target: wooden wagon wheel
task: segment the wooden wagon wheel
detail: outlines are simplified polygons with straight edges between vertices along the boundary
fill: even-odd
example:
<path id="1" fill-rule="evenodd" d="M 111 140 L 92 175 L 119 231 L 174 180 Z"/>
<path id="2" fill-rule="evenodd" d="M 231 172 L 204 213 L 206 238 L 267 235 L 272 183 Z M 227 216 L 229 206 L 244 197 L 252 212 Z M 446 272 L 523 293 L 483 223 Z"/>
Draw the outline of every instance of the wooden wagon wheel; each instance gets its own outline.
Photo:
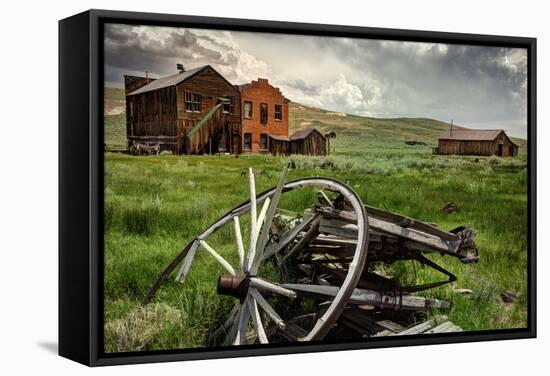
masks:
<path id="1" fill-rule="evenodd" d="M 229 274 L 218 278 L 217 293 L 237 298 L 235 304 L 222 328 L 226 335 L 226 344 L 240 345 L 258 339 L 260 343 L 269 343 L 270 333 L 277 331 L 282 332 L 285 338 L 301 341 L 320 340 L 327 334 L 341 314 L 362 274 L 368 251 L 368 223 L 366 210 L 357 194 L 348 187 L 334 179 L 324 178 L 307 178 L 285 183 L 287 172 L 286 167 L 276 187 L 256 195 L 254 173 L 249 168 L 250 199 L 221 217 L 188 244 L 159 277 L 144 300 L 145 305 L 153 298 L 157 290 L 177 266 L 181 264 L 176 280 L 184 283 L 194 261 L 197 251 L 202 248 L 215 259 Z M 301 244 L 308 241 L 306 230 L 312 226 L 319 218 L 313 213 L 291 220 L 289 227 L 281 236 L 275 239 L 273 222 L 282 196 L 290 192 L 305 188 L 321 189 L 324 199 L 328 199 L 322 190 L 327 190 L 347 200 L 357 214 L 357 240 L 354 252 L 341 286 L 336 287 L 332 300 L 325 305 L 322 311 L 307 328 L 301 328 L 293 323 L 291 328 L 287 327 L 285 320 L 273 307 L 269 302 L 270 297 L 280 296 L 290 299 L 303 295 L 304 285 L 283 280 L 278 283 L 260 275 L 261 267 L 277 257 L 280 263 L 292 257 L 294 252 Z M 238 265 L 234 266 L 209 244 L 209 238 L 216 232 L 226 226 L 233 226 L 235 243 L 234 250 L 238 255 Z M 248 236 L 243 237 L 241 229 L 241 218 L 246 215 L 250 222 Z M 259 307 L 265 315 L 273 325 L 267 334 Z M 250 320 L 254 328 L 251 336 L 248 329 Z M 293 335 L 284 335 L 286 331 L 292 331 Z M 257 206 L 262 206 L 258 214 Z M 243 238 L 248 241 L 247 247 Z"/>

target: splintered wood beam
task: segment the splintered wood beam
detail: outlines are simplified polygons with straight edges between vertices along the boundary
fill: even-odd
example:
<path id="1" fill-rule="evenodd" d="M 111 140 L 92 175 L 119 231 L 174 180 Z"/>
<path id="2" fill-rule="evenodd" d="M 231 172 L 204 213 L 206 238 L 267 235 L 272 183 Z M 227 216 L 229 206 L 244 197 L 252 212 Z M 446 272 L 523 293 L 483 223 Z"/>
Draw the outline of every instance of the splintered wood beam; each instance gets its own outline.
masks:
<path id="1" fill-rule="evenodd" d="M 329 199 L 325 192 L 321 189 L 318 193 L 319 197 L 319 201 L 326 205 L 331 206 L 329 207 L 334 207 L 334 203 Z"/>
<path id="2" fill-rule="evenodd" d="M 200 245 L 212 255 L 229 273 L 235 277 L 236 273 L 232 266 L 220 255 L 211 247 L 203 240 L 200 240 Z"/>
<path id="3" fill-rule="evenodd" d="M 244 260 L 245 256 L 241 230 L 240 225 L 239 218 L 240 217 L 237 216 L 233 217 L 234 225 L 235 236 L 237 244 L 237 248 L 239 257 L 239 263 L 241 271 L 244 271 Z"/>
<path id="4" fill-rule="evenodd" d="M 306 227 L 310 225 L 318 216 L 314 214 L 306 219 L 304 219 L 301 223 L 297 225 L 286 234 L 285 234 L 284 238 L 280 239 L 279 242 L 271 244 L 272 245 L 268 246 L 262 256 L 262 260 L 266 259 L 282 250 L 284 248 L 292 241 L 297 237 L 300 232 L 304 231 Z"/>
<path id="5" fill-rule="evenodd" d="M 301 252 L 311 241 L 318 233 L 319 228 L 320 218 L 315 218 L 311 223 L 309 229 L 305 232 L 300 240 L 284 255 L 282 259 L 279 263 L 279 265 L 283 264 L 287 259 L 297 253 Z"/>
<path id="6" fill-rule="evenodd" d="M 259 291 L 254 288 L 249 288 L 249 294 L 255 299 L 258 304 L 270 318 L 275 324 L 279 329 L 283 330 L 287 327 L 282 319 L 276 312 L 273 308 L 265 299 L 259 292 Z"/>
<path id="7" fill-rule="evenodd" d="M 181 282 L 179 283 L 184 283 L 185 280 L 187 275 L 188 274 L 193 261 L 197 250 L 199 246 L 199 242 L 198 241 L 194 241 L 185 257 L 181 267 L 176 277 L 176 281 Z"/>
<path id="8" fill-rule="evenodd" d="M 402 227 L 397 224 L 370 216 L 368 216 L 368 222 L 370 230 L 379 232 L 416 242 L 439 251 L 456 255 L 460 245 L 460 241 L 456 235 L 455 240 L 448 240 L 449 234 L 447 233 L 444 239 L 438 235 L 434 235 L 409 227 Z M 333 218 L 353 224 L 356 223 L 356 214 L 353 212 L 340 210 L 328 207 L 317 208 L 317 212 L 326 217 Z"/>
<path id="9" fill-rule="evenodd" d="M 269 343 L 261 319 L 257 305 L 256 301 L 251 295 L 247 295 L 247 298 L 246 298 L 249 308 L 253 323 L 256 329 L 256 333 L 260 343 L 264 344 Z"/>
<path id="10" fill-rule="evenodd" d="M 250 287 L 253 287 L 259 290 L 265 290 L 285 296 L 292 298 L 296 298 L 296 293 L 293 291 L 276 284 L 269 282 L 257 277 L 250 277 Z"/>
<path id="11" fill-rule="evenodd" d="M 354 304 L 366 304 L 382 308 L 410 310 L 425 310 L 430 308 L 447 309 L 451 306 L 448 302 L 436 299 L 428 299 L 423 297 L 410 295 L 398 295 L 394 296 L 385 294 L 372 290 L 355 288 L 348 302 Z M 282 287 L 307 295 L 323 297 L 333 297 L 337 295 L 340 288 L 336 286 L 297 284 L 281 284 Z"/>

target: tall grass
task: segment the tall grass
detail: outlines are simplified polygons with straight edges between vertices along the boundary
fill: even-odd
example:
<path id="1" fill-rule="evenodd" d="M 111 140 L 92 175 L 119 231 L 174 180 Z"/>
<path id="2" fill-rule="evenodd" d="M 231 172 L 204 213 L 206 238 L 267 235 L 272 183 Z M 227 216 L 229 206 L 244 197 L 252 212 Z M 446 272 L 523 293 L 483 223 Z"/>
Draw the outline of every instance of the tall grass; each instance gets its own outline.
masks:
<path id="1" fill-rule="evenodd" d="M 262 156 L 175 156 L 169 155 L 142 157 L 105 153 L 105 303 L 106 339 L 109 350 L 131 347 L 135 349 L 154 349 L 205 346 L 209 328 L 227 313 L 232 303 L 230 298 L 215 294 L 216 277 L 224 272 L 209 256 L 200 251 L 185 285 L 170 280 L 159 292 L 156 301 L 167 305 L 180 313 L 181 317 L 168 319 L 165 325 L 155 325 L 154 334 L 120 343 L 116 340 L 139 312 L 139 303 L 159 273 L 189 240 L 197 235 L 222 214 L 248 198 L 246 170 L 252 165 L 257 175 L 257 192 L 275 185 L 283 165 L 292 164 L 288 179 L 318 176 L 334 177 L 350 185 L 367 204 L 384 208 L 435 223 L 446 230 L 461 225 L 470 225 L 476 229 L 481 261 L 476 265 L 464 265 L 452 258 L 434 255 L 433 259 L 458 276 L 458 281 L 449 286 L 428 291 L 423 294 L 453 301 L 450 319 L 467 330 L 522 327 L 526 325 L 527 249 L 526 165 L 523 159 L 456 157 L 437 157 L 430 154 L 414 155 L 389 151 L 387 155 L 309 157 L 269 158 Z M 235 263 L 236 252 L 231 248 L 234 243 L 231 232 L 222 232 L 213 240 L 217 250 Z M 287 208 L 301 210 L 305 199 L 314 197 L 315 192 L 306 191 L 285 199 Z M 442 277 L 427 268 L 416 268 L 418 282 L 435 280 Z M 520 299 L 513 303 L 503 303 L 500 298 L 501 291 L 519 292 Z M 404 278 L 412 278 L 411 266 L 406 264 L 389 271 Z M 440 209 L 449 201 L 455 202 L 459 210 L 448 215 Z M 452 291 L 457 288 L 473 289 L 473 296 L 463 296 Z"/>

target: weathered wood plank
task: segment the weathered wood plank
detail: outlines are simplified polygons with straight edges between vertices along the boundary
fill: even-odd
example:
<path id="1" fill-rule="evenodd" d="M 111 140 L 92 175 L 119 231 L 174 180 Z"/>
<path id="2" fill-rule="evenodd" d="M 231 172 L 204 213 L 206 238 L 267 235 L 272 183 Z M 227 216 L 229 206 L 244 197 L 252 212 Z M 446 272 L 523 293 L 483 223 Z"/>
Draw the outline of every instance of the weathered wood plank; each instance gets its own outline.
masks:
<path id="1" fill-rule="evenodd" d="M 303 220 L 301 223 L 297 225 L 286 234 L 285 234 L 284 238 L 280 239 L 279 242 L 271 244 L 267 247 L 261 258 L 263 260 L 268 258 L 276 253 L 280 251 L 294 240 L 300 232 L 304 231 L 305 228 L 310 225 L 315 218 L 317 218 L 317 215 L 313 215 Z"/>
<path id="2" fill-rule="evenodd" d="M 460 245 L 458 237 L 454 240 L 443 239 L 443 238 L 411 228 L 402 227 L 394 223 L 385 221 L 374 217 L 369 216 L 368 221 L 370 229 L 413 241 L 446 253 L 456 254 Z M 327 207 L 317 208 L 317 212 L 324 216 L 335 218 L 352 224 L 356 223 L 356 213 L 349 211 L 343 211 Z M 336 222 L 335 227 L 338 226 Z"/>
<path id="3" fill-rule="evenodd" d="M 421 334 L 425 332 L 438 325 L 438 324 L 447 320 L 447 316 L 441 315 L 443 316 L 437 316 L 429 320 L 414 326 L 398 333 L 393 335 L 412 335 Z"/>

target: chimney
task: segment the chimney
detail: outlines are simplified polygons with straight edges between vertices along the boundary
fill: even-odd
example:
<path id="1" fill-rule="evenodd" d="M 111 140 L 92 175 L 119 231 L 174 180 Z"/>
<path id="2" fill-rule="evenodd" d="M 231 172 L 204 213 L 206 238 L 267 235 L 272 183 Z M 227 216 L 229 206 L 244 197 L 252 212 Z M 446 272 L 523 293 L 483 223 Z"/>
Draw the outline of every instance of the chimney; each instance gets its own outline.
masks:
<path id="1" fill-rule="evenodd" d="M 450 137 L 452 137 L 453 123 L 453 119 L 451 119 L 450 128 Z"/>
<path id="2" fill-rule="evenodd" d="M 149 83 L 149 79 L 148 72 L 148 71 L 145 72 L 146 76 L 145 79 L 146 77 L 146 83 Z"/>
<path id="3" fill-rule="evenodd" d="M 179 63 L 177 64 L 177 68 L 180 72 L 181 73 L 185 72 L 185 69 L 183 65 Z"/>

